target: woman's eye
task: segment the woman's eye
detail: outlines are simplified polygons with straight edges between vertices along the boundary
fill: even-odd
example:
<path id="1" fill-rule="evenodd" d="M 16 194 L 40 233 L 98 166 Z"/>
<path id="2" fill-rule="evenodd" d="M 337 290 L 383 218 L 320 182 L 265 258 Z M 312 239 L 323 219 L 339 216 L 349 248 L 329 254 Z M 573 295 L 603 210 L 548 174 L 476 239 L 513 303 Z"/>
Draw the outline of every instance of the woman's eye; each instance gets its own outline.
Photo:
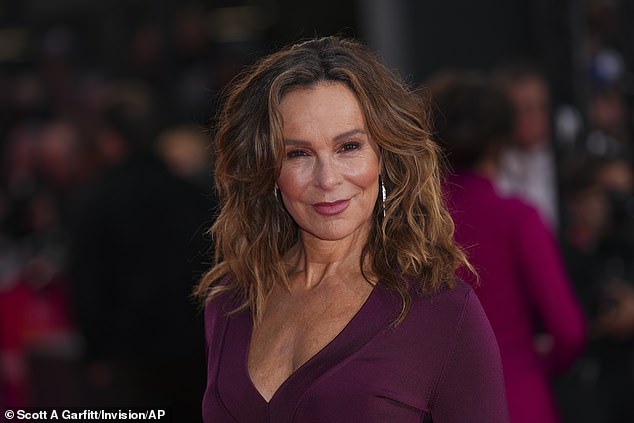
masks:
<path id="1" fill-rule="evenodd" d="M 289 150 L 291 151 L 287 151 L 286 154 L 287 158 L 293 158 L 300 157 L 308 155 L 306 151 L 304 150 Z"/>
<path id="2" fill-rule="evenodd" d="M 350 141 L 352 142 L 347 142 L 341 145 L 340 150 L 341 151 L 345 152 L 348 151 L 356 150 L 360 148 L 360 143 Z"/>

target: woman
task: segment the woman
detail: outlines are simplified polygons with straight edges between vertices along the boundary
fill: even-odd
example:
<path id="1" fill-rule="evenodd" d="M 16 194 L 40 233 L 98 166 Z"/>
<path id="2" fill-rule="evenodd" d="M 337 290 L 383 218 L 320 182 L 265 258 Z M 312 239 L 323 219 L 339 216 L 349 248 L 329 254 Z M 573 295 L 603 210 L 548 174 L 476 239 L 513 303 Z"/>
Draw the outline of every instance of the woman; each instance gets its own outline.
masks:
<path id="1" fill-rule="evenodd" d="M 502 373 L 496 343 L 487 320 L 473 292 L 466 284 L 454 281 L 454 269 L 467 261 L 452 239 L 454 225 L 442 205 L 436 147 L 431 143 L 419 100 L 394 78 L 368 49 L 354 41 L 330 37 L 301 43 L 266 57 L 235 82 L 226 99 L 215 137 L 215 177 L 222 208 L 211 230 L 216 244 L 216 262 L 196 291 L 206 299 L 205 317 L 208 360 L 208 383 L 203 402 L 205 422 L 507 422 Z"/>
<path id="2" fill-rule="evenodd" d="M 500 150 L 512 129 L 512 110 L 504 96 L 479 75 L 447 72 L 428 82 L 434 103 L 435 137 L 443 147 L 456 173 L 447 176 L 445 186 L 448 197 L 448 206 L 456 224 L 456 241 L 467 249 L 470 261 L 479 273 L 479 285 L 475 290 L 489 318 L 499 344 L 504 371 L 510 419 L 514 423 L 553 423 L 559 421 L 550 385 L 553 373 L 568 367 L 584 345 L 584 320 L 581 308 L 571 289 L 555 240 L 535 209 L 518 199 L 501 197 L 494 189 L 493 180 L 498 167 Z M 470 274 L 464 274 L 464 280 L 475 283 Z"/>

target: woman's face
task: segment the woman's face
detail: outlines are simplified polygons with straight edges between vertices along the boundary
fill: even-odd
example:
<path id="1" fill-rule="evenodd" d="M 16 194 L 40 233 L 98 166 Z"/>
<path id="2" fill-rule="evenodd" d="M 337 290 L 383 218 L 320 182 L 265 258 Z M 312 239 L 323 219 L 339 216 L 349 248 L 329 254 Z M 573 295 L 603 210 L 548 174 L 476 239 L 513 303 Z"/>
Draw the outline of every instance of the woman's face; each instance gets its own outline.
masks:
<path id="1" fill-rule="evenodd" d="M 364 236 L 369 232 L 372 213 L 378 196 L 379 160 L 378 149 L 375 143 L 370 139 L 361 107 L 354 93 L 341 83 L 326 83 L 307 88 L 298 88 L 285 95 L 280 105 L 280 112 L 283 119 L 285 154 L 280 176 L 277 182 L 285 207 L 304 234 L 325 240 L 340 240 L 353 236 Z"/>

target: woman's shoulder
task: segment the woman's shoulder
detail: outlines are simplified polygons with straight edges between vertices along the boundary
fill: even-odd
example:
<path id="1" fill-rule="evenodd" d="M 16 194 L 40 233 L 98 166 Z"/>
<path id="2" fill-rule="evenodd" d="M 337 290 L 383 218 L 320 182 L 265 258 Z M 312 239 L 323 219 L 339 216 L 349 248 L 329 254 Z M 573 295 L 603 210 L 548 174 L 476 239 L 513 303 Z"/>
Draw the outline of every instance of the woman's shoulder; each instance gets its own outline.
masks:
<path id="1" fill-rule="evenodd" d="M 220 318 L 225 318 L 242 305 L 241 295 L 238 289 L 231 284 L 228 277 L 223 277 L 212 284 L 209 290 L 210 294 L 204 303 L 204 316 L 206 322 Z"/>
<path id="2" fill-rule="evenodd" d="M 422 318 L 435 324 L 458 324 L 467 316 L 471 316 L 481 320 L 483 313 L 481 305 L 471 285 L 456 277 L 451 283 L 447 283 L 435 293 L 426 295 L 421 295 L 417 293 L 412 296 L 412 308 L 411 306 L 412 317 Z"/>
<path id="3" fill-rule="evenodd" d="M 441 301 L 448 304 L 462 304 L 473 292 L 473 287 L 458 277 L 455 277 L 454 279 L 442 285 L 436 293 L 431 295 L 427 296 L 428 301 L 435 302 Z"/>
<path id="4" fill-rule="evenodd" d="M 469 295 L 473 290 L 472 286 L 458 277 L 454 277 L 453 279 L 443 282 L 437 289 L 430 293 L 423 293 L 418 289 L 418 285 L 415 279 L 409 279 L 407 284 L 410 292 L 415 301 L 425 302 L 448 301 L 454 301 L 459 298 Z"/>

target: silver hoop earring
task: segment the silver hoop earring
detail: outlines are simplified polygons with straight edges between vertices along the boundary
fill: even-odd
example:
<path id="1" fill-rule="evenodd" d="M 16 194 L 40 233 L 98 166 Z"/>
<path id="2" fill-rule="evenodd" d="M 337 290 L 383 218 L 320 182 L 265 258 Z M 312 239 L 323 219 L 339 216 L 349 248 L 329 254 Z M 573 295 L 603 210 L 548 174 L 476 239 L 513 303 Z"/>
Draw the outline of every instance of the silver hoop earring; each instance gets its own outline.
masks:
<path id="1" fill-rule="evenodd" d="M 382 205 L 382 210 L 383 218 L 385 218 L 386 214 L 385 208 L 386 198 L 386 189 L 382 179 L 380 175 L 379 178 L 379 182 L 381 194 L 382 202 L 381 207 Z"/>
<path id="2" fill-rule="evenodd" d="M 277 184 L 277 182 L 274 186 L 274 191 L 273 189 L 274 196 L 276 200 L 282 208 L 284 208 L 281 196 L 281 193 Z M 280 224 L 280 222 L 278 218 L 276 223 L 277 229 L 277 231 L 278 235 L 281 231 Z"/>
<path id="3" fill-rule="evenodd" d="M 281 195 L 279 188 L 277 184 L 275 184 L 274 189 L 274 195 L 277 201 L 281 203 L 282 202 Z"/>

